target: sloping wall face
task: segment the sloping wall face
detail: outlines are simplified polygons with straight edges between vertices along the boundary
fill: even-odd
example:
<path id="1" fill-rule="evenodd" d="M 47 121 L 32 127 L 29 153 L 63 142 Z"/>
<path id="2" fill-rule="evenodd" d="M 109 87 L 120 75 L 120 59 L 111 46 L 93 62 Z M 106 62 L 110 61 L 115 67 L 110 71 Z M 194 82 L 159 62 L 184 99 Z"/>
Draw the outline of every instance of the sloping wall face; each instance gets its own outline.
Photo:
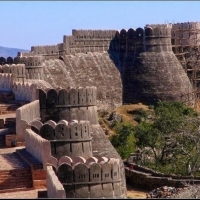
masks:
<path id="1" fill-rule="evenodd" d="M 63 37 L 63 43 L 49 46 L 33 46 L 30 53 L 21 53 L 18 57 L 14 59 L 14 63 L 25 63 L 26 67 L 31 79 L 37 77 L 51 83 L 54 88 L 60 87 L 64 88 L 71 87 L 76 87 L 97 86 L 97 105 L 99 109 L 105 109 L 114 108 L 123 103 L 128 103 L 141 102 L 150 104 L 160 100 L 183 101 L 193 105 L 193 96 L 188 94 L 194 92 L 191 84 L 173 53 L 177 51 L 180 53 L 186 47 L 190 45 L 199 45 L 199 31 L 200 23 L 190 23 L 172 24 L 154 24 L 148 25 L 144 28 L 131 28 L 128 30 L 123 29 L 119 31 L 115 30 L 72 30 L 72 35 Z M 6 60 L 2 58 L 2 64 Z M 44 76 L 38 76 L 44 73 Z M 38 70 L 42 71 L 41 74 Z"/>
<path id="2" fill-rule="evenodd" d="M 190 105 L 194 104 L 193 88 L 188 77 L 180 63 L 172 51 L 171 40 L 171 27 L 162 25 L 163 26 L 153 25 L 145 28 L 144 33 L 143 50 L 135 56 L 135 54 L 129 54 L 129 61 L 126 55 L 127 54 L 121 53 L 123 59 L 121 63 L 123 68 L 122 72 L 123 96 L 123 103 L 129 103 L 142 102 L 148 104 L 155 104 L 158 100 L 175 101 L 182 101 Z M 131 58 L 131 62 L 129 62 L 130 58 Z"/>
<path id="3" fill-rule="evenodd" d="M 119 62 L 119 58 L 117 54 L 108 55 L 108 53 L 98 52 L 95 53 L 91 53 L 85 54 L 80 53 L 75 55 L 67 55 L 63 56 L 63 61 L 57 59 L 55 60 L 48 60 L 43 63 L 44 71 L 44 80 L 49 83 L 55 88 L 60 87 L 64 88 L 71 87 L 76 87 L 97 86 L 97 105 L 99 109 L 106 109 L 115 107 L 121 105 L 122 101 L 122 86 L 120 74 L 116 66 Z M 117 63 L 115 65 L 114 61 Z M 112 56 L 112 59 L 109 57 Z"/>
<path id="4" fill-rule="evenodd" d="M 129 77 L 131 81 L 129 84 L 125 81 L 123 94 L 124 96 L 124 101 L 129 102 L 135 102 L 154 103 L 159 100 L 174 101 L 179 101 L 187 103 L 192 105 L 194 102 L 194 95 L 191 94 L 193 90 L 192 86 L 187 76 L 179 62 L 175 56 L 172 52 L 159 53 L 155 53 L 151 52 L 152 53 L 143 53 L 138 57 L 136 61 L 133 69 L 131 73 L 129 73 Z"/>

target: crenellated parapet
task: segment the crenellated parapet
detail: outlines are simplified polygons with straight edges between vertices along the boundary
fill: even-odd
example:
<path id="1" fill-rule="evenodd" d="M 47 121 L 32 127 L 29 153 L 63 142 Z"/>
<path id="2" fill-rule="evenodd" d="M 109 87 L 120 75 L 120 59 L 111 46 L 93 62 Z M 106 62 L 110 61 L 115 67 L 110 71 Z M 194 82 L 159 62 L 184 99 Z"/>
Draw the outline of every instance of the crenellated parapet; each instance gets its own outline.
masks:
<path id="1" fill-rule="evenodd" d="M 172 45 L 184 46 L 199 46 L 200 44 L 200 22 L 187 22 L 183 23 L 177 23 L 172 25 Z"/>
<path id="2" fill-rule="evenodd" d="M 0 91 L 12 91 L 13 89 L 13 75 L 9 73 L 0 73 Z"/>
<path id="3" fill-rule="evenodd" d="M 63 106 L 73 107 L 89 106 L 96 105 L 96 87 L 88 87 L 84 88 L 80 87 L 79 88 L 75 88 L 63 89 L 64 88 L 52 89 L 50 88 L 45 90 L 45 91 L 40 89 L 38 92 L 39 99 L 41 98 L 40 104 L 41 108 L 46 108 L 56 106 L 62 107 Z"/>
<path id="4" fill-rule="evenodd" d="M 120 165 L 119 159 L 110 158 L 102 157 L 90 157 L 86 159 L 82 158 L 81 156 L 73 158 L 68 156 L 63 156 L 58 160 L 52 157 L 47 163 L 53 166 L 54 169 L 59 181 L 61 182 L 65 190 L 66 198 L 123 198 L 122 192 L 121 183 L 122 182 L 120 174 Z"/>
<path id="5" fill-rule="evenodd" d="M 23 82 L 26 80 L 25 67 L 25 65 L 23 64 L 12 64 L 10 65 L 6 64 L 4 65 L 0 65 L 0 73 L 6 73 L 13 74 L 13 79 L 14 81 Z"/>
<path id="6" fill-rule="evenodd" d="M 155 25 L 154 24 L 146 26 L 144 32 L 145 36 L 145 40 L 144 47 L 146 52 L 159 52 L 168 51 L 172 51 L 171 40 L 171 26 L 167 25 Z"/>
<path id="7" fill-rule="evenodd" d="M 51 119 L 57 122 L 60 120 L 64 119 L 65 120 L 70 121 L 74 119 L 81 120 L 86 120 L 90 121 L 91 124 L 98 124 L 97 108 L 96 103 L 96 87 L 88 87 L 84 88 L 78 87 L 80 88 L 73 88 L 65 89 L 61 88 L 55 89 L 45 89 L 47 90 L 38 89 L 37 92 L 38 99 L 40 100 L 40 104 L 41 116 L 42 122 L 45 122 Z"/>
<path id="8" fill-rule="evenodd" d="M 4 58 L 6 57 L 0 57 L 0 65 L 11 64 L 15 63 L 14 62 L 14 59 L 13 58 L 9 56 L 10 57 Z"/>
<path id="9" fill-rule="evenodd" d="M 80 121 L 74 120 L 70 122 L 69 122 L 65 120 L 61 120 L 57 123 L 51 120 L 50 120 L 45 123 L 44 124 L 37 120 L 35 120 L 30 123 L 31 127 L 32 130 L 43 138 L 51 142 L 51 155 L 57 158 L 58 159 L 63 156 L 67 155 L 73 157 L 81 156 L 85 158 L 92 156 L 92 150 L 91 139 L 92 141 L 90 130 L 90 125 L 89 121 Z"/>
<path id="10" fill-rule="evenodd" d="M 31 102 L 37 99 L 36 93 L 37 85 L 35 84 L 30 83 L 26 82 L 23 83 L 19 82 L 14 82 L 13 85 L 13 89 L 12 89 L 15 96 L 15 100 Z"/>
<path id="11" fill-rule="evenodd" d="M 84 39 L 82 38 L 87 39 L 109 39 L 107 40 L 114 38 L 116 34 L 116 30 L 79 30 L 73 29 L 72 32 L 72 36 L 73 36 L 77 39 Z"/>
<path id="12" fill-rule="evenodd" d="M 51 55 L 58 55 L 60 50 L 61 50 L 60 48 L 60 44 L 56 44 L 58 45 L 49 45 L 37 46 L 33 46 L 31 47 L 31 51 L 29 52 L 21 52 L 17 55 L 20 57 L 24 57 L 26 56 L 28 57 L 33 56 L 44 55 L 42 56 Z"/>
<path id="13" fill-rule="evenodd" d="M 25 66 L 25 70 L 26 78 L 29 79 L 36 79 L 43 80 L 44 76 L 42 64 L 45 59 L 46 58 L 41 55 L 38 55 L 34 56 L 27 56 L 15 57 L 14 59 L 14 63 L 19 64 L 24 64 Z"/>
<path id="14" fill-rule="evenodd" d="M 115 30 L 77 30 L 73 29 L 72 32 L 72 36 L 64 36 L 63 41 L 66 54 L 82 53 L 93 52 L 105 51 L 112 50 L 117 51 L 118 49 L 117 31 Z"/>
<path id="15" fill-rule="evenodd" d="M 121 56 L 126 55 L 136 55 L 136 56 L 143 52 L 150 51 L 154 52 L 167 51 L 171 51 L 171 26 L 167 25 L 159 25 L 154 24 L 150 25 L 147 25 L 144 29 L 139 27 L 140 28 L 135 29 L 131 28 L 128 30 L 123 29 L 120 31 L 119 38 L 119 52 Z"/>
<path id="16" fill-rule="evenodd" d="M 25 64 L 26 68 L 30 68 L 37 67 L 41 66 L 42 62 L 45 60 L 43 56 L 39 55 L 35 55 L 37 56 L 26 56 L 16 57 L 15 56 L 14 61 L 17 65 L 18 63 Z"/>

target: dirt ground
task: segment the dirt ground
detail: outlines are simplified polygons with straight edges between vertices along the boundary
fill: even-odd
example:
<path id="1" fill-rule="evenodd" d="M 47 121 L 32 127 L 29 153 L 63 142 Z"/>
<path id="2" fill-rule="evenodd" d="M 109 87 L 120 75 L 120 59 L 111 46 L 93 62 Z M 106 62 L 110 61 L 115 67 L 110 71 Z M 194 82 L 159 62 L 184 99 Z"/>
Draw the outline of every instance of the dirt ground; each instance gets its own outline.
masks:
<path id="1" fill-rule="evenodd" d="M 144 190 L 136 188 L 128 184 L 126 185 L 127 187 L 127 198 L 140 199 L 146 199 L 146 194 L 151 191 L 149 190 Z"/>

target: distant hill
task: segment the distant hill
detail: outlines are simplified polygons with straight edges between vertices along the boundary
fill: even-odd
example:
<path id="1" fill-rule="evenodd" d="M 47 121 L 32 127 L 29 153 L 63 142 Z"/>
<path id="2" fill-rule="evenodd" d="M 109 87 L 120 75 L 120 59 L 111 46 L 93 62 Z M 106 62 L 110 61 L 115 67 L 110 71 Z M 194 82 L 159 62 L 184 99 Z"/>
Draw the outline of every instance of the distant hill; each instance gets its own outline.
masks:
<path id="1" fill-rule="evenodd" d="M 18 52 L 28 52 L 31 50 L 27 50 L 15 48 L 1 47 L 0 45 L 0 57 L 6 57 L 4 58 L 11 57 L 13 58 L 17 56 Z"/>

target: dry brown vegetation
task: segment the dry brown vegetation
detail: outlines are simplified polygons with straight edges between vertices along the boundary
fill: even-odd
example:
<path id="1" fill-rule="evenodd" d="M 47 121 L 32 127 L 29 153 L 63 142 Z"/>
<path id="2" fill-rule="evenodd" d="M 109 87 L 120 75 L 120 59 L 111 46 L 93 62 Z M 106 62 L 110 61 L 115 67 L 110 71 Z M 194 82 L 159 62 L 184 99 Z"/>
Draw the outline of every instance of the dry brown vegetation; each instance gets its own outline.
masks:
<path id="1" fill-rule="evenodd" d="M 138 110 L 139 109 L 149 110 L 149 107 L 148 106 L 141 103 L 137 103 L 139 104 L 122 105 L 117 108 L 116 107 L 116 112 L 121 115 L 122 115 L 123 122 L 124 121 L 130 123 L 134 125 L 135 125 L 139 124 L 133 119 L 133 115 L 129 113 L 131 112 L 130 111 Z"/>

